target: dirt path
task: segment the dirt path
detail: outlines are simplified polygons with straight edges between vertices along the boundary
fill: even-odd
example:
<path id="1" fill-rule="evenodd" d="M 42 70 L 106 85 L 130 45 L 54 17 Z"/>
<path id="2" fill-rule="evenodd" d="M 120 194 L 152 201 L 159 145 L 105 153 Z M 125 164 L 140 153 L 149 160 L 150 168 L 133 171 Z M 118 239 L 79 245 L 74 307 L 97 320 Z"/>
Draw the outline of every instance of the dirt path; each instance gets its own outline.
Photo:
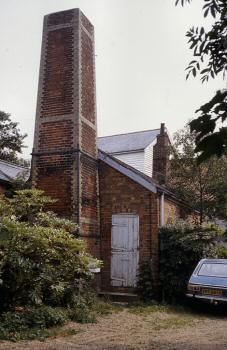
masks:
<path id="1" fill-rule="evenodd" d="M 0 342 L 0 350 L 20 350 L 24 349 L 29 350 L 70 350 L 74 349 L 87 350 L 105 350 L 109 349 L 116 350 L 131 350 L 135 349 L 150 350 L 227 350 L 227 316 L 201 316 L 184 313 L 166 312 L 152 312 L 132 313 L 129 309 L 123 311 L 109 315 L 100 317 L 97 323 L 84 325 L 72 324 L 78 333 L 72 336 L 64 337 L 59 337 L 55 339 L 50 339 L 43 342 L 36 341 L 15 343 L 5 342 Z"/>

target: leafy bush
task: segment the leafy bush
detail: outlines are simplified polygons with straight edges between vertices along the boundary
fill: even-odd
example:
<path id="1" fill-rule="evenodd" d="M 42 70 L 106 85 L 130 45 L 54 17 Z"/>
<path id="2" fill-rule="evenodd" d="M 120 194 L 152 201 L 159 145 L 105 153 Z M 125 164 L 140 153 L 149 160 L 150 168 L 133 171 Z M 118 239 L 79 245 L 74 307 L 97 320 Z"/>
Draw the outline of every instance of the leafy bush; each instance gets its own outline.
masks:
<path id="1" fill-rule="evenodd" d="M 84 297 L 79 296 L 76 308 L 60 308 L 47 306 L 33 307 L 18 307 L 13 310 L 5 312 L 0 316 L 0 340 L 9 340 L 13 341 L 37 339 L 43 340 L 49 336 L 66 335 L 72 335 L 78 333 L 78 328 L 65 325 L 70 321 L 70 320 L 83 323 L 94 323 L 96 320 L 96 316 L 105 315 L 109 314 L 113 312 L 118 312 L 123 310 L 123 307 L 109 302 L 104 301 L 95 297 L 94 292 L 91 291 L 94 303 L 90 304 L 92 299 L 90 294 L 89 301 L 87 301 L 87 293 L 84 293 Z"/>
<path id="2" fill-rule="evenodd" d="M 81 288 L 79 295 L 77 295 L 75 299 L 71 308 L 69 308 L 68 312 L 69 318 L 73 321 L 79 322 L 82 323 L 94 323 L 95 321 L 95 314 L 93 311 L 93 307 L 96 301 L 96 295 L 93 290 L 88 287 L 86 288 Z"/>
<path id="3" fill-rule="evenodd" d="M 222 243 L 218 243 L 216 246 L 216 250 L 218 258 L 227 259 L 227 246 Z"/>
<path id="4" fill-rule="evenodd" d="M 0 319 L 0 339 L 17 340 L 29 339 L 40 338 L 44 338 L 49 335 L 48 330 L 51 327 L 61 326 L 68 320 L 68 316 L 66 310 L 44 306 L 37 308 L 33 308 L 25 309 L 14 311 L 10 311 L 3 313 Z"/>
<path id="5" fill-rule="evenodd" d="M 86 306 L 87 307 L 78 307 L 69 309 L 69 317 L 72 321 L 82 323 L 82 324 L 89 323 L 95 323 L 96 321 L 96 315 L 91 309 Z"/>
<path id="6" fill-rule="evenodd" d="M 85 296 L 88 289 L 88 283 L 92 276 L 90 270 L 90 266 L 98 266 L 99 262 L 91 257 L 87 252 L 84 241 L 76 238 L 74 234 L 78 226 L 68 220 L 58 218 L 55 214 L 42 211 L 44 205 L 53 201 L 43 195 L 42 191 L 34 190 L 24 190 L 18 191 L 16 196 L 11 199 L 1 199 L 0 204 L 0 291 L 1 308 L 5 310 L 15 306 L 37 306 L 46 305 L 58 307 L 69 307 L 76 308 L 78 303 L 79 296 L 83 294 Z M 85 299 L 88 306 L 89 292 Z"/>
<path id="7" fill-rule="evenodd" d="M 140 263 L 138 276 L 137 283 L 137 292 L 141 300 L 145 302 L 151 302 L 151 301 L 154 297 L 154 286 L 153 275 L 152 271 L 151 262 L 144 262 Z"/>
<path id="8" fill-rule="evenodd" d="M 2 283 L 0 287 L 0 294 L 1 300 L 8 304 L 21 305 L 39 305 L 43 303 L 48 305 L 57 306 L 65 306 L 74 304 L 75 296 L 79 294 L 82 284 L 83 279 L 88 279 L 91 275 L 89 270 L 90 256 L 86 253 L 84 243 L 82 240 L 75 239 L 73 236 L 61 229 L 57 230 L 36 226 L 31 228 L 27 224 L 3 220 L 3 224 L 8 230 L 10 237 L 5 252 L 1 266 L 1 275 Z"/>
<path id="9" fill-rule="evenodd" d="M 55 202 L 56 201 L 47 196 L 45 196 L 43 191 L 36 189 L 26 189 L 22 190 L 15 191 L 15 195 L 11 198 L 3 200 L 3 202 L 8 203 L 11 207 L 17 220 L 22 221 L 28 222 L 32 223 L 35 218 L 37 214 L 41 213 L 44 207 Z"/>
<path id="10" fill-rule="evenodd" d="M 180 220 L 178 223 L 165 226 L 160 229 L 161 240 L 160 277 L 164 296 L 167 301 L 173 301 L 181 299 L 184 297 L 188 281 L 193 271 L 200 259 L 207 257 L 214 258 L 219 256 L 217 248 L 217 244 L 215 239 L 223 233 L 215 225 L 203 226 L 196 226 Z"/>

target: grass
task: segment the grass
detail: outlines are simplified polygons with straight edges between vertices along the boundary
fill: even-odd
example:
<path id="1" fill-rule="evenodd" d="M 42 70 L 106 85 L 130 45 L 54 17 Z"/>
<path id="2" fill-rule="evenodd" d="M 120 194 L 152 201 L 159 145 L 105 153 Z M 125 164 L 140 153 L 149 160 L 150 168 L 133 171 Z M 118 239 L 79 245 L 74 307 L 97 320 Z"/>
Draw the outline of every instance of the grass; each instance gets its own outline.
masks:
<path id="1" fill-rule="evenodd" d="M 91 310 L 91 318 L 86 320 L 91 323 L 98 317 L 101 317 L 115 313 L 126 311 L 139 317 L 149 324 L 151 328 L 158 331 L 164 329 L 174 329 L 191 325 L 205 318 L 215 317 L 219 317 L 223 315 L 212 312 L 207 313 L 205 308 L 192 308 L 187 306 L 183 306 L 152 303 L 154 304 L 147 304 L 141 303 L 126 305 L 124 304 L 114 303 L 107 299 L 100 299 L 98 298 Z M 69 323 L 72 318 L 60 319 L 61 323 L 59 321 L 59 315 L 61 316 L 62 310 L 59 310 L 60 314 L 55 314 L 57 310 L 52 310 L 51 308 L 43 309 L 43 314 L 44 320 L 39 318 L 42 316 L 39 312 L 35 312 L 36 319 L 32 318 L 33 327 L 28 327 L 26 322 L 17 315 L 11 312 L 5 320 L 5 327 L 2 323 L 0 326 L 0 339 L 15 341 L 22 340 L 30 340 L 35 339 L 44 340 L 47 338 L 65 337 L 73 335 L 83 331 L 78 325 L 78 323 Z M 48 321 L 52 320 L 52 326 L 45 326 L 46 312 Z M 31 322 L 31 317 L 29 319 Z"/>
<path id="2" fill-rule="evenodd" d="M 52 338 L 60 336 L 63 337 L 75 334 L 82 331 L 76 326 L 77 322 L 82 323 L 95 323 L 97 316 L 102 316 L 123 310 L 123 307 L 105 300 L 97 299 L 95 303 L 91 309 L 70 309 L 46 307 L 45 306 L 38 308 L 32 308 L 28 309 L 22 308 L 2 314 L 0 318 L 0 339 L 3 340 L 17 341 L 24 340 L 34 340 L 32 339 L 44 340 L 51 337 Z M 68 326 L 70 321 L 75 323 L 73 327 Z"/>
<path id="3" fill-rule="evenodd" d="M 53 328 L 49 330 L 48 338 L 49 337 L 53 338 L 60 337 L 65 337 L 74 335 L 79 333 L 83 331 L 82 330 L 70 327 L 68 327 L 67 325 L 64 327 Z"/>
<path id="4" fill-rule="evenodd" d="M 114 303 L 107 299 L 103 299 L 105 298 L 101 299 L 97 299 L 93 307 L 93 312 L 98 316 L 102 316 L 110 314 L 114 312 L 119 312 L 124 310 L 126 308 L 120 304 Z"/>
<path id="5" fill-rule="evenodd" d="M 34 328 L 27 329 L 23 329 L 15 331 L 14 332 L 5 330 L 5 332 L 0 334 L 0 339 L 3 340 L 7 340 L 15 342 L 23 340 L 32 340 L 36 339 L 42 341 L 43 341 L 48 338 L 65 337 L 72 335 L 74 335 L 80 332 L 80 330 L 74 328 L 64 327 L 53 327 L 49 329 L 44 328 L 32 327 Z"/>
<path id="6" fill-rule="evenodd" d="M 224 312 L 223 306 L 219 307 L 214 306 L 210 305 L 207 308 L 207 304 L 199 303 L 187 304 L 183 305 L 177 304 L 167 304 L 159 303 L 155 303 L 148 304 L 150 303 L 139 303 L 129 306 L 129 312 L 140 315 L 144 315 L 157 312 L 165 313 L 169 314 L 169 313 L 173 314 L 190 315 L 194 317 L 204 317 L 217 316 L 227 312 L 227 307 Z"/>
<path id="7" fill-rule="evenodd" d="M 156 330 L 171 328 L 177 328 L 186 326 L 192 324 L 201 319 L 201 315 L 196 314 L 189 308 L 181 306 L 174 306 L 166 304 L 148 304 L 140 303 L 125 305 L 114 303 L 107 299 L 97 299 L 93 310 L 97 316 L 103 316 L 110 314 L 120 312 L 125 310 L 131 313 L 142 317 L 145 321 L 150 323 L 152 328 Z"/>
<path id="8" fill-rule="evenodd" d="M 131 313 L 139 315 L 147 315 L 152 313 L 161 312 L 170 312 L 170 306 L 162 304 L 149 304 L 139 303 L 128 307 L 128 311 Z"/>
<path id="9" fill-rule="evenodd" d="M 183 305 L 153 304 L 148 304 L 138 303 L 138 304 L 129 306 L 128 310 L 129 312 L 142 317 L 144 321 L 149 322 L 154 329 L 159 330 L 163 328 L 177 328 L 182 327 L 193 324 L 202 320 L 212 320 L 227 319 L 227 305 L 223 305 L 215 306 L 210 304 L 198 302 L 194 302 Z"/>
<path id="10" fill-rule="evenodd" d="M 162 319 L 162 318 L 152 321 L 153 327 L 156 331 L 157 330 L 172 328 L 178 328 L 194 324 L 198 319 L 188 316 L 184 317 L 180 316 L 172 316 Z"/>
<path id="11" fill-rule="evenodd" d="M 173 328 L 178 328 L 191 325 L 205 317 L 194 310 L 190 308 L 177 305 L 159 304 L 138 304 L 129 307 L 128 310 L 129 312 L 142 317 L 144 321 L 150 323 L 151 327 L 157 331 L 163 329 Z"/>

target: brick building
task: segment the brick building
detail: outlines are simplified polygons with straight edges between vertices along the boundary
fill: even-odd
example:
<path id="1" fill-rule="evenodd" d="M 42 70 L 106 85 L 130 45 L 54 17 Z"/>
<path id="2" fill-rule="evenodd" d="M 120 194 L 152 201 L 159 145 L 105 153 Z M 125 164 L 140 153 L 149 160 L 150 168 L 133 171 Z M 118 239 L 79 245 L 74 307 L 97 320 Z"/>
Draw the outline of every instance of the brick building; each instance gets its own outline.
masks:
<path id="1" fill-rule="evenodd" d="M 97 128 L 95 86 L 94 40 L 94 30 L 92 25 L 79 9 L 73 9 L 44 16 L 44 23 L 41 61 L 32 165 L 32 185 L 43 190 L 58 201 L 51 208 L 60 215 L 74 220 L 80 227 L 80 235 L 87 243 L 89 251 L 104 262 L 101 274 L 101 288 L 106 291 L 120 292 L 132 290 L 136 285 L 136 277 L 139 260 L 152 261 L 155 276 L 158 278 L 159 227 L 166 222 L 186 215 L 186 208 L 175 195 L 167 190 L 163 184 L 168 170 L 168 148 L 170 141 L 164 124 L 158 129 L 103 138 L 98 139 L 99 151 L 97 145 Z"/>

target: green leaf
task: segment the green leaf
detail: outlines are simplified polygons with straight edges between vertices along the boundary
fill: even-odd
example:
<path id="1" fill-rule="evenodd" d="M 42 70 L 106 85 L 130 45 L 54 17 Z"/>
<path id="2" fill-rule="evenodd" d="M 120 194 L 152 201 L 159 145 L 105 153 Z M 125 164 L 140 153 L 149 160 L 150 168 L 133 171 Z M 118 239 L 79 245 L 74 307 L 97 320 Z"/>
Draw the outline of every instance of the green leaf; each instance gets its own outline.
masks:
<path id="1" fill-rule="evenodd" d="M 204 17 L 206 18 L 209 12 L 209 8 L 207 8 L 204 13 Z"/>

